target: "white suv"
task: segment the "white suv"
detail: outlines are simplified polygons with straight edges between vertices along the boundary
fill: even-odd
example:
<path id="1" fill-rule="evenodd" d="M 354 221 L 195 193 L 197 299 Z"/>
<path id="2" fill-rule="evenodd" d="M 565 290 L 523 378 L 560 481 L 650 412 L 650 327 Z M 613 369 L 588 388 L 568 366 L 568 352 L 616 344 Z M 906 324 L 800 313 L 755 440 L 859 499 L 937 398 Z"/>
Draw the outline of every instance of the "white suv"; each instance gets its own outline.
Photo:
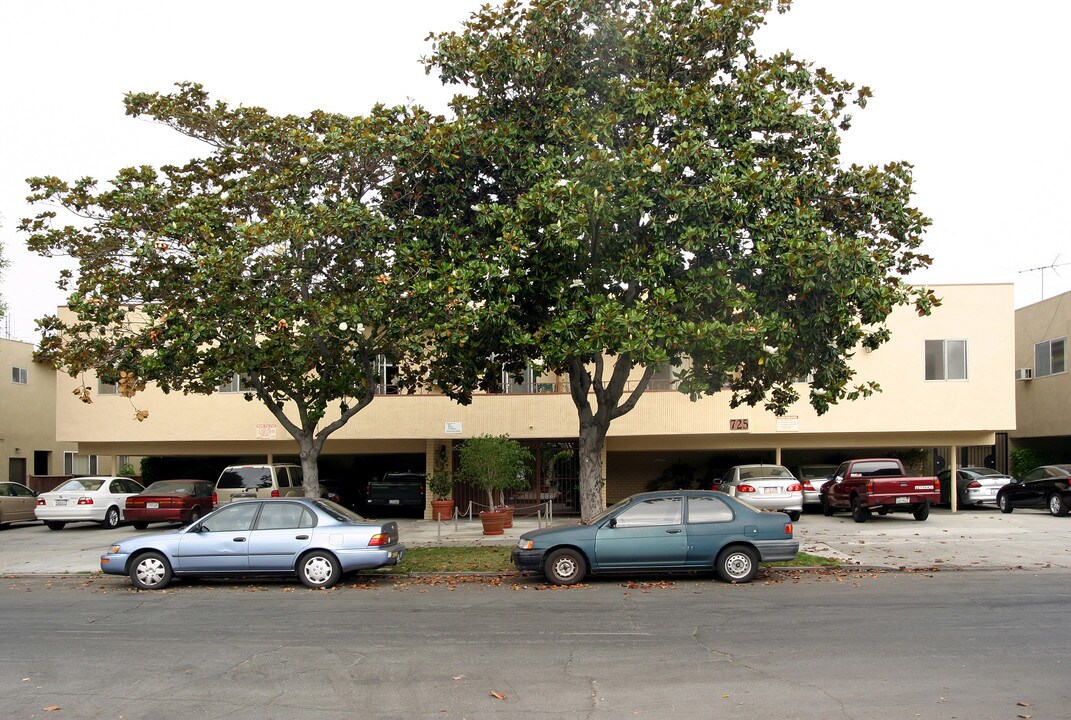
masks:
<path id="1" fill-rule="evenodd" d="M 276 497 L 304 497 L 301 466 L 289 464 L 262 464 L 233 466 L 225 467 L 215 485 L 214 501 L 219 505 L 228 503 L 235 500 Z"/>

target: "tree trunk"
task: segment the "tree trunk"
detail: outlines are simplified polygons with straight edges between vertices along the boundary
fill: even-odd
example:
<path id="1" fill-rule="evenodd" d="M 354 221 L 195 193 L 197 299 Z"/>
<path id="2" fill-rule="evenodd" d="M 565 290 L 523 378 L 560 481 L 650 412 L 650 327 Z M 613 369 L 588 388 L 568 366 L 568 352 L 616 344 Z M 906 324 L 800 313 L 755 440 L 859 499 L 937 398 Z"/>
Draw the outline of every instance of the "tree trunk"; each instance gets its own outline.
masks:
<path id="1" fill-rule="evenodd" d="M 303 476 L 303 485 L 305 497 L 318 498 L 321 494 L 318 469 L 319 449 L 310 438 L 299 438 L 300 451 L 299 455 Z"/>
<path id="2" fill-rule="evenodd" d="M 581 520 L 587 522 L 604 508 L 603 491 L 605 480 L 602 458 L 608 426 L 603 428 L 597 418 L 593 418 L 589 421 L 581 422 L 579 438 L 579 454 L 580 458 L 579 476 Z"/>

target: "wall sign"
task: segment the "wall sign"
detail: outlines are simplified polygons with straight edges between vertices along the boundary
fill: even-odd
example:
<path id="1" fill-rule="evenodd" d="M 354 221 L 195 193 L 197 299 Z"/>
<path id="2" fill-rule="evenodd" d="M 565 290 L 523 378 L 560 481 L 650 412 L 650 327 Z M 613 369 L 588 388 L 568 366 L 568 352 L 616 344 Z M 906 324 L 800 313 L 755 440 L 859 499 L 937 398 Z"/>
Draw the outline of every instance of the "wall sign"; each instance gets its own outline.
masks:
<path id="1" fill-rule="evenodd" d="M 729 419 L 729 427 L 730 431 L 745 431 L 749 430 L 749 420 L 745 418 L 740 419 Z"/>

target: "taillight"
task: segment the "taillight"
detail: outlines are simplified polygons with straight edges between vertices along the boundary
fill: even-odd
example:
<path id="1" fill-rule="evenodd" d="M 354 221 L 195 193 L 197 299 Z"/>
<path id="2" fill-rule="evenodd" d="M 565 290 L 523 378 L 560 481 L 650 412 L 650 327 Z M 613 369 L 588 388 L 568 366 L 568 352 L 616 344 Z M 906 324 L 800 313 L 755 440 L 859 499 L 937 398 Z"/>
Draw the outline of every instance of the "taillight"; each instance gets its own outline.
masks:
<path id="1" fill-rule="evenodd" d="M 94 501 L 92 497 L 80 497 L 77 501 L 77 505 L 93 505 Z"/>
<path id="2" fill-rule="evenodd" d="M 866 492 L 869 494 L 873 494 L 874 490 L 874 485 L 873 481 L 868 481 L 866 484 Z"/>
<path id="3" fill-rule="evenodd" d="M 273 489 L 270 494 L 270 497 L 275 498 L 276 498 L 280 497 L 280 493 L 277 489 Z"/>
<path id="4" fill-rule="evenodd" d="M 941 485 L 940 480 L 935 478 L 935 480 L 934 487 L 935 491 L 940 491 Z"/>
<path id="5" fill-rule="evenodd" d="M 751 493 L 756 492 L 755 487 L 746 484 L 742 484 L 737 486 L 737 492 L 744 493 Z"/>
<path id="6" fill-rule="evenodd" d="M 815 490 L 812 484 L 809 480 L 805 480 L 802 484 L 803 490 L 808 491 L 813 491 Z"/>
<path id="7" fill-rule="evenodd" d="M 800 483 L 795 483 L 788 486 L 787 492 L 801 492 L 803 488 Z"/>
<path id="8" fill-rule="evenodd" d="M 972 489 L 977 489 L 982 487 L 980 483 L 977 481 L 970 481 L 972 482 L 968 483 L 967 488 Z"/>
<path id="9" fill-rule="evenodd" d="M 373 536 L 369 541 L 368 545 L 369 547 L 384 546 L 389 545 L 389 535 L 386 533 L 380 533 Z"/>
<path id="10" fill-rule="evenodd" d="M 212 496 L 212 502 L 214 506 L 218 503 L 218 499 L 217 494 L 214 490 Z"/>
<path id="11" fill-rule="evenodd" d="M 794 531 L 793 524 L 791 523 L 786 523 L 784 527 L 786 535 L 791 536 L 793 535 L 793 529 Z"/>
<path id="12" fill-rule="evenodd" d="M 36 505 L 41 506 L 47 505 L 44 499 L 39 497 L 38 497 L 36 501 Z"/>

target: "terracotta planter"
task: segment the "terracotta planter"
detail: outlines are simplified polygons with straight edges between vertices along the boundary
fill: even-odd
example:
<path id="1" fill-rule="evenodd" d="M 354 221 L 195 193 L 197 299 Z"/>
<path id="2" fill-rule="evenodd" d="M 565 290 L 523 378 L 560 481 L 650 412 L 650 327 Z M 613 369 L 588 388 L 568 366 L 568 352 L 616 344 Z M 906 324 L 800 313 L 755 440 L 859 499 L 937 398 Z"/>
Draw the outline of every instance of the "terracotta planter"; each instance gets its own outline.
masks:
<path id="1" fill-rule="evenodd" d="M 516 507 L 511 505 L 498 508 L 499 511 L 505 514 L 506 518 L 503 528 L 513 528 L 513 519 L 515 508 Z"/>
<path id="2" fill-rule="evenodd" d="M 431 502 L 433 519 L 441 521 L 448 521 L 453 518 L 454 504 L 454 500 L 433 500 Z"/>
<path id="3" fill-rule="evenodd" d="M 484 511 L 479 513 L 480 518 L 483 525 L 483 535 L 501 535 L 505 533 L 503 529 L 506 518 L 505 513 L 498 511 Z"/>

